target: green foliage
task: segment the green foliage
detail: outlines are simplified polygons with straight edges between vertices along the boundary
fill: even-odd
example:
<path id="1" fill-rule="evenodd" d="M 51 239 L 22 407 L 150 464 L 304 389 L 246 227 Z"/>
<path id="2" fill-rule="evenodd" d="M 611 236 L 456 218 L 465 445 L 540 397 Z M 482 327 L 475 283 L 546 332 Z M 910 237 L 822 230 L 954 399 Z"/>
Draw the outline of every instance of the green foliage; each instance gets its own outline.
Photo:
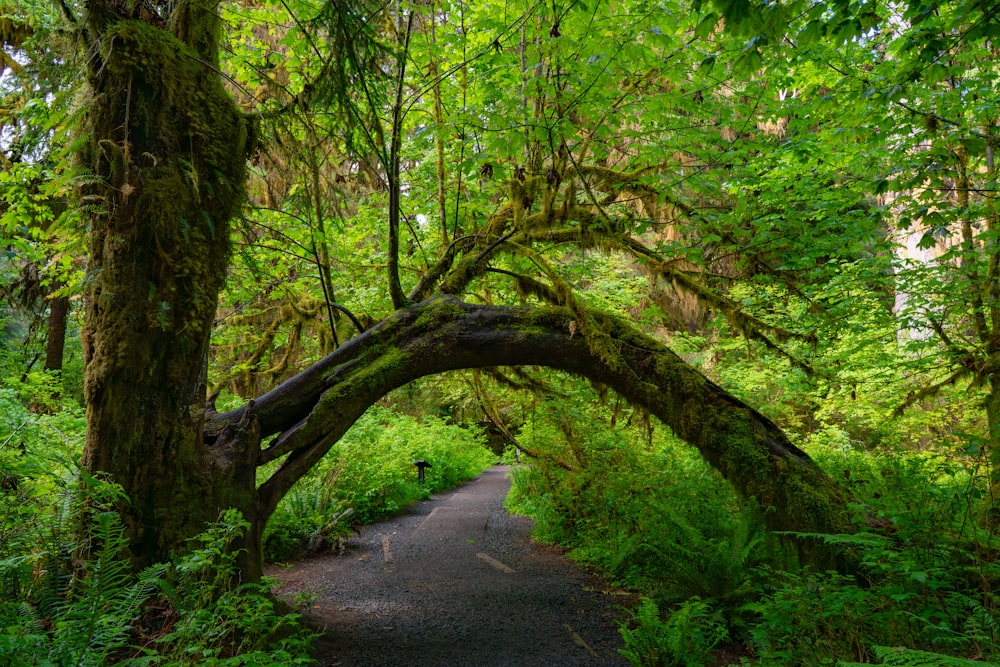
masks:
<path id="1" fill-rule="evenodd" d="M 836 659 L 876 659 L 873 645 L 912 646 L 882 660 L 916 658 L 916 649 L 996 658 L 998 640 L 996 533 L 982 520 L 1000 451 L 978 404 L 997 387 L 996 2 L 536 3 L 513 12 L 494 0 L 345 8 L 345 4 L 293 0 L 219 5 L 228 39 L 223 63 L 244 108 L 263 121 L 264 147 L 253 159 L 253 207 L 239 226 L 236 261 L 219 309 L 211 381 L 236 396 L 255 396 L 393 310 L 384 291 L 388 76 L 408 63 L 401 118 L 402 280 L 408 290 L 441 266 L 431 281 L 483 303 L 531 305 L 543 299 L 589 304 L 642 322 L 716 382 L 761 409 L 855 493 L 859 516 L 869 526 L 857 535 L 798 537 L 827 543 L 849 555 L 852 567 L 840 574 L 799 568 L 760 528 L 760 507 L 738 500 L 710 469 L 645 416 L 563 377 L 544 383 L 528 372 L 471 393 L 458 379 L 429 398 L 396 394 L 394 405 L 418 415 L 423 409 L 499 421 L 536 457 L 517 473 L 510 505 L 535 517 L 537 536 L 567 545 L 579 559 L 649 594 L 626 636 L 633 661 L 699 661 L 721 637 L 746 644 L 761 664 L 831 664 Z M 139 581 L 124 580 L 113 559 L 118 531 L 110 516 L 93 521 L 98 534 L 85 566 L 73 566 L 71 526 L 83 508 L 57 493 L 73 483 L 83 433 L 81 410 L 58 398 L 60 386 L 31 367 L 44 307 L 2 292 L 0 305 L 0 471 L 16 482 L 0 491 L 0 598 L 20 601 L 27 634 L 48 647 L 56 627 L 96 656 L 120 639 L 94 619 L 93 599 L 121 608 L 114 623 L 126 624 Z M 243 201 L 242 119 L 202 62 L 152 24 L 128 21 L 100 43 L 131 126 L 107 117 L 88 140 L 94 164 L 128 159 L 165 231 L 183 218 L 199 219 L 205 206 L 219 218 L 208 225 L 213 236 Z M 436 419 L 374 410 L 287 496 L 274 514 L 266 536 L 269 555 L 287 558 L 304 544 L 320 545 L 478 472 L 488 461 L 477 435 Z M 13 79 L 4 77 L 4 169 L 0 171 L 0 285 L 12 285 L 31 263 L 48 278 L 81 279 L 83 226 L 59 217 L 73 174 L 62 134 L 71 123 L 47 89 L 82 70 L 47 45 L 55 4 L 15 3 L 11 31 L 29 8 L 36 39 L 3 37 L 33 61 Z M 248 631 L 233 618 L 268 619 L 273 612 L 252 596 L 234 597 L 227 573 L 233 566 L 224 546 L 237 533 L 231 516 L 162 577 L 160 595 L 184 620 L 172 620 L 144 644 L 178 662 L 216 662 L 260 650 L 225 642 Z M 87 177 L 87 202 L 70 202 L 76 220 L 99 221 L 98 204 L 111 211 L 130 202 L 125 172 L 109 174 L 113 191 Z M 188 120 L 159 150 L 127 155 L 165 109 Z M 190 258 L 189 220 L 172 263 L 184 267 L 179 283 L 223 263 Z M 151 295 L 161 327 L 183 309 Z M 177 100 L 151 103 L 139 90 L 174 90 Z M 418 486 L 412 460 L 429 460 L 428 487 Z M 398 50 L 406 17 L 416 15 L 408 52 Z M 199 193 L 194 217 L 171 194 Z M 72 612 L 79 637 L 55 621 Z M 510 387 L 534 390 L 532 399 L 512 397 Z M 220 153 L 209 139 L 229 133 Z M 360 314 L 358 327 L 336 305 Z"/>
<path id="2" fill-rule="evenodd" d="M 331 450 L 324 461 L 302 480 L 282 501 L 271 520 L 264 538 L 265 555 L 272 559 L 284 559 L 299 553 L 305 548 L 318 550 L 329 546 L 350 533 L 352 525 L 374 522 L 434 493 L 448 489 L 476 476 L 496 460 L 486 446 L 482 435 L 472 428 L 450 424 L 438 417 L 428 416 L 419 419 L 383 408 L 369 410 Z M 425 486 L 419 486 L 414 460 L 424 460 L 432 465 L 426 471 Z"/>
<path id="3" fill-rule="evenodd" d="M 156 591 L 158 582 L 166 572 L 165 566 L 157 565 L 142 571 L 133 579 L 130 565 L 122 556 L 128 544 L 116 512 L 103 510 L 90 512 L 86 518 L 93 550 L 81 569 L 75 572 L 68 590 L 62 593 L 62 599 L 46 612 L 53 627 L 47 662 L 57 664 L 101 666 L 108 663 L 110 655 L 128 645 L 133 624 L 137 621 L 142 607 Z"/>
<path id="4" fill-rule="evenodd" d="M 899 647 L 891 647 L 877 646 L 872 649 L 874 656 L 882 661 L 878 663 L 859 663 L 838 661 L 835 667 L 857 667 L 863 664 L 877 664 L 916 667 L 995 667 L 996 663 L 964 659 L 945 655 Z"/>
<path id="5" fill-rule="evenodd" d="M 797 666 L 876 657 L 870 646 L 902 646 L 956 656 L 1000 657 L 1000 602 L 995 593 L 1000 574 L 995 557 L 996 537 L 972 520 L 988 488 L 987 467 L 974 441 L 959 449 L 951 442 L 939 443 L 935 450 L 860 449 L 837 428 L 818 429 L 808 440 L 812 455 L 853 490 L 859 513 L 872 527 L 856 534 L 785 536 L 801 545 L 823 542 L 841 553 L 849 572 L 822 571 L 798 565 L 796 544 L 780 544 L 762 532 L 759 510 L 750 503 L 738 503 L 719 478 L 683 445 L 620 408 L 615 398 L 596 396 L 573 383 L 560 383 L 558 399 L 536 400 L 518 437 L 536 456 L 516 471 L 508 505 L 536 519 L 536 536 L 568 546 L 572 556 L 601 570 L 614 581 L 638 589 L 647 597 L 623 631 L 632 664 L 703 664 L 715 640 L 746 646 L 748 664 Z M 796 400 L 794 392 L 774 397 L 775 408 L 786 409 L 781 400 Z M 684 648 L 685 637 L 695 644 Z"/>
<path id="6" fill-rule="evenodd" d="M 507 506 L 535 518 L 535 537 L 571 546 L 573 557 L 602 569 L 619 583 L 655 590 L 657 599 L 676 603 L 690 598 L 739 600 L 746 594 L 756 567 L 768 552 L 758 508 L 751 503 L 740 503 L 732 491 L 695 452 L 663 430 L 649 425 L 644 416 L 626 408 L 618 418 L 632 424 L 613 430 L 596 426 L 616 412 L 614 406 L 602 405 L 593 393 L 575 383 L 566 383 L 561 397 L 538 405 L 518 437 L 526 448 L 539 454 L 530 467 L 517 468 Z M 569 472 L 561 464 L 573 463 Z"/>
<path id="7" fill-rule="evenodd" d="M 78 502 L 88 539 L 78 555 L 65 550 L 46 554 L 31 586 L 0 604 L 0 664 L 24 667 L 178 665 L 312 665 L 307 655 L 311 637 L 299 627 L 295 615 L 284 615 L 275 610 L 267 582 L 260 584 L 239 583 L 232 543 L 249 525 L 232 509 L 194 540 L 196 547 L 170 564 L 156 564 L 134 575 L 126 555 L 129 545 L 117 513 L 109 508 L 121 499 L 120 490 L 92 478 L 86 480 L 86 499 Z M 0 563 L 0 571 L 18 565 L 12 557 Z"/>
<path id="8" fill-rule="evenodd" d="M 626 646 L 619 651 L 636 667 L 659 666 L 698 667 L 706 664 L 711 650 L 729 637 L 724 619 L 708 603 L 694 597 L 679 605 L 664 622 L 655 602 L 649 598 L 643 598 L 633 614 L 632 622 L 621 626 L 620 631 Z"/>
<path id="9" fill-rule="evenodd" d="M 0 387 L 0 522 L 0 600 L 19 600 L 31 590 L 38 570 L 44 568 L 49 554 L 73 550 L 71 532 L 76 525 L 80 509 L 78 502 L 69 502 L 74 496 L 69 493 L 79 472 L 78 459 L 84 435 L 85 421 L 82 409 L 69 407 L 49 414 L 33 414 L 22 405 L 17 390 Z M 35 393 L 20 395 L 33 403 L 39 398 Z"/>
<path id="10" fill-rule="evenodd" d="M 743 606 L 740 612 L 755 619 L 748 625 L 750 641 L 763 664 L 821 664 L 832 657 L 866 656 L 869 644 L 884 644 L 936 650 L 959 655 L 977 655 L 995 659 L 1000 630 L 997 619 L 998 601 L 994 590 L 1000 571 L 988 556 L 990 536 L 968 522 L 969 511 L 978 503 L 978 481 L 959 471 L 944 472 L 936 462 L 896 460 L 893 468 L 882 468 L 887 460 L 857 455 L 851 470 L 861 473 L 857 488 L 875 526 L 892 526 L 892 531 L 835 536 L 801 536 L 837 545 L 859 569 L 852 577 L 835 573 L 775 571 L 757 598 Z M 866 457 L 880 483 L 866 484 L 862 462 Z"/>
<path id="11" fill-rule="evenodd" d="M 899 645 L 995 658 L 1000 629 L 997 614 L 1000 602 L 994 591 L 1000 572 L 991 554 L 996 538 L 968 520 L 977 505 L 986 481 L 939 455 L 885 457 L 854 454 L 849 468 L 859 500 L 865 503 L 871 524 L 892 530 L 844 535 L 807 536 L 824 540 L 850 554 L 860 571 L 851 578 L 833 574 L 807 573 L 784 579 L 776 591 L 757 600 L 751 610 L 760 615 L 756 639 L 763 655 L 779 664 L 795 664 L 824 656 L 862 655 L 869 644 Z"/>
<path id="12" fill-rule="evenodd" d="M 250 527 L 235 510 L 227 510 L 218 521 L 193 540 L 197 547 L 176 559 L 168 573 L 159 583 L 163 599 L 177 615 L 176 621 L 167 625 L 155 641 L 156 649 L 144 651 L 143 664 L 201 664 L 225 666 L 252 665 L 298 665 L 313 664 L 307 656 L 311 636 L 299 628 L 296 615 L 284 615 L 277 610 L 269 594 L 270 582 L 241 583 L 231 544 Z"/>

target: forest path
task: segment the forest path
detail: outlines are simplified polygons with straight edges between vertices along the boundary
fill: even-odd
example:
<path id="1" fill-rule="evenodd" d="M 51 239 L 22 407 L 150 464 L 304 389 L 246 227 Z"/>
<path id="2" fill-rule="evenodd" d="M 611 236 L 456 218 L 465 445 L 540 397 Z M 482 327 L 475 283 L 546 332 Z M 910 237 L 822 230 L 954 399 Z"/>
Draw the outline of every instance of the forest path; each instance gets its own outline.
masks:
<path id="1" fill-rule="evenodd" d="M 391 520 L 362 528 L 360 536 L 351 537 L 344 553 L 314 557 L 286 569 L 270 568 L 267 574 L 281 582 L 275 592 L 287 599 L 301 593 L 316 596 L 308 611 L 308 617 L 328 630 L 317 642 L 315 655 L 321 666 L 462 667 L 555 667 L 585 665 L 627 665 L 616 649 L 622 646 L 616 621 L 631 600 L 610 595 L 602 581 L 586 573 L 555 550 L 530 541 L 531 520 L 507 514 L 502 505 L 510 486 L 507 467 L 496 466 L 466 485 L 417 504 Z"/>

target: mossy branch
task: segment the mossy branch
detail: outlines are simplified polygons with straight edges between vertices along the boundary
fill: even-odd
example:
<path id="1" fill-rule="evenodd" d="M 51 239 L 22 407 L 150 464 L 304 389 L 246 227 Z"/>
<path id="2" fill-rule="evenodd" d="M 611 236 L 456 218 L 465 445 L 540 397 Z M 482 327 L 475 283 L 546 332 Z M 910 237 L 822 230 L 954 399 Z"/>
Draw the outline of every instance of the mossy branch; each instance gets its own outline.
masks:
<path id="1" fill-rule="evenodd" d="M 512 367 L 508 369 L 515 377 L 511 377 L 497 368 L 482 368 L 482 373 L 491 378 L 500 385 L 508 387 L 516 391 L 525 391 L 540 395 L 561 398 L 565 398 L 565 394 L 556 390 L 551 384 L 530 374 L 524 369 L 520 367 Z"/>
<path id="2" fill-rule="evenodd" d="M 971 374 L 971 369 L 963 367 L 957 370 L 944 379 L 921 388 L 917 391 L 910 393 L 904 401 L 893 410 L 893 416 L 898 417 L 902 416 L 906 410 L 924 399 L 934 396 L 944 388 L 954 384 L 961 379 Z"/>
<path id="3" fill-rule="evenodd" d="M 773 423 L 702 376 L 662 344 L 642 334 L 618 318 L 582 307 L 510 308 L 471 305 L 442 296 L 403 310 L 335 351 L 325 359 L 255 402 L 261 434 L 283 433 L 261 459 L 269 460 L 288 454 L 280 469 L 260 487 L 260 498 L 268 509 L 310 468 L 368 407 L 388 392 L 421 376 L 465 368 L 537 365 L 560 369 L 613 388 L 631 403 L 649 411 L 696 448 L 745 496 L 755 496 L 762 505 L 777 508 L 766 516 L 771 529 L 851 532 L 846 492 L 824 475 Z M 581 319 L 581 314 L 613 344 L 595 351 L 591 341 L 573 331 L 572 323 Z M 212 429 L 240 421 L 241 410 L 215 417 Z M 614 349 L 617 358 L 608 360 L 605 352 Z"/>

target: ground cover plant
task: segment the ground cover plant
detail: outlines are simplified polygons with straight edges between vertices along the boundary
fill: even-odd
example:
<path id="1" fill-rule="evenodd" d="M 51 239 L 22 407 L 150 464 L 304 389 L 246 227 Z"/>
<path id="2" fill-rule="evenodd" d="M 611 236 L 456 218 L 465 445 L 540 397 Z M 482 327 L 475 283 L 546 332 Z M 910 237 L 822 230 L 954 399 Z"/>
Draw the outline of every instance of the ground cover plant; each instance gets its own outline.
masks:
<path id="1" fill-rule="evenodd" d="M 1000 662 L 1000 619 L 996 589 L 1000 576 L 997 534 L 981 523 L 984 502 L 991 503 L 988 469 L 978 442 L 965 436 L 920 447 L 899 447 L 907 438 L 903 424 L 886 446 L 852 443 L 839 428 L 827 425 L 808 436 L 808 451 L 828 470 L 840 471 L 855 500 L 857 531 L 849 534 L 768 534 L 764 529 L 763 508 L 732 493 L 713 470 L 663 428 L 652 427 L 637 414 L 615 416 L 615 405 L 583 387 L 571 387 L 528 411 L 518 439 L 538 456 L 516 470 L 509 508 L 535 518 L 537 538 L 566 546 L 572 557 L 605 573 L 613 583 L 635 590 L 644 597 L 622 629 L 626 656 L 634 665 L 714 665 L 725 656 L 737 655 L 741 664 L 771 665 L 876 664 L 965 664 L 963 660 Z M 823 568 L 810 556 L 818 543 L 836 548 L 846 559 Z M 612 437 L 589 422 L 614 418 L 618 425 Z M 922 426 L 910 423 L 909 438 L 922 439 Z M 775 405 L 774 410 L 795 410 L 794 404 Z M 741 367 L 721 365 L 722 372 L 732 373 Z"/>
<path id="2" fill-rule="evenodd" d="M 299 624 L 298 616 L 276 605 L 266 582 L 240 582 L 231 543 L 249 527 L 235 511 L 227 512 L 194 539 L 189 551 L 182 557 L 134 572 L 127 558 L 128 541 L 113 504 L 122 500 L 120 488 L 76 470 L 59 478 L 52 475 L 52 466 L 37 467 L 14 489 L 4 489 L 0 523 L 4 539 L 0 543 L 0 664 L 20 667 L 178 665 L 313 665 L 309 652 L 313 633 Z M 89 528 L 82 541 L 74 528 L 84 520 Z M 30 463 L 32 457 L 27 446 L 21 462 Z M 24 467 L 7 466 L 3 469 L 23 473 Z"/>

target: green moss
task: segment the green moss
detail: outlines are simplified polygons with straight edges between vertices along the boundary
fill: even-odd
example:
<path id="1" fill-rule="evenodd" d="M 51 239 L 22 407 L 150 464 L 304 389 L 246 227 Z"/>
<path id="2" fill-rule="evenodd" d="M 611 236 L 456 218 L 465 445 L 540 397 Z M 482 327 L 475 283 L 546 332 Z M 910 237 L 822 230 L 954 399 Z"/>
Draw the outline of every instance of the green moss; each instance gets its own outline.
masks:
<path id="1" fill-rule="evenodd" d="M 426 305 L 421 307 L 418 315 L 412 326 L 420 330 L 438 328 L 460 317 L 464 312 L 459 301 L 446 297 L 437 297 Z"/>
<path id="2" fill-rule="evenodd" d="M 177 207 L 193 198 L 215 222 L 228 220 L 242 203 L 249 126 L 218 78 L 194 49 L 164 30 L 139 21 L 122 20 L 108 26 L 102 43 L 107 45 L 97 83 L 102 95 L 119 98 L 120 104 L 96 104 L 90 117 L 93 142 L 111 142 L 123 151 L 129 176 L 140 180 L 129 184 L 134 188 L 144 187 L 154 191 L 151 204 L 167 204 L 163 218 L 177 218 Z M 98 151 L 93 151 L 97 173 L 105 173 Z M 188 221 L 198 221 L 198 210 L 186 210 Z"/>
<path id="3" fill-rule="evenodd" d="M 216 306 L 215 294 L 224 281 L 228 257 L 228 223 L 244 202 L 245 161 L 250 126 L 198 51 L 166 30 L 135 20 L 116 20 L 105 24 L 100 62 L 91 79 L 96 96 L 89 115 L 89 158 L 93 171 L 106 179 L 89 186 L 89 194 L 106 202 L 107 215 L 95 219 L 95 234 L 106 234 L 136 249 L 135 259 L 149 274 L 146 312 L 148 326 L 178 333 L 177 345 L 191 350 L 201 345 Z M 100 250 L 94 253 L 99 265 L 105 254 Z"/>
<path id="4" fill-rule="evenodd" d="M 363 370 L 355 376 L 353 383 L 354 387 L 380 389 L 386 385 L 384 377 L 396 375 L 411 365 L 412 356 L 397 348 L 387 348 L 366 364 Z"/>

